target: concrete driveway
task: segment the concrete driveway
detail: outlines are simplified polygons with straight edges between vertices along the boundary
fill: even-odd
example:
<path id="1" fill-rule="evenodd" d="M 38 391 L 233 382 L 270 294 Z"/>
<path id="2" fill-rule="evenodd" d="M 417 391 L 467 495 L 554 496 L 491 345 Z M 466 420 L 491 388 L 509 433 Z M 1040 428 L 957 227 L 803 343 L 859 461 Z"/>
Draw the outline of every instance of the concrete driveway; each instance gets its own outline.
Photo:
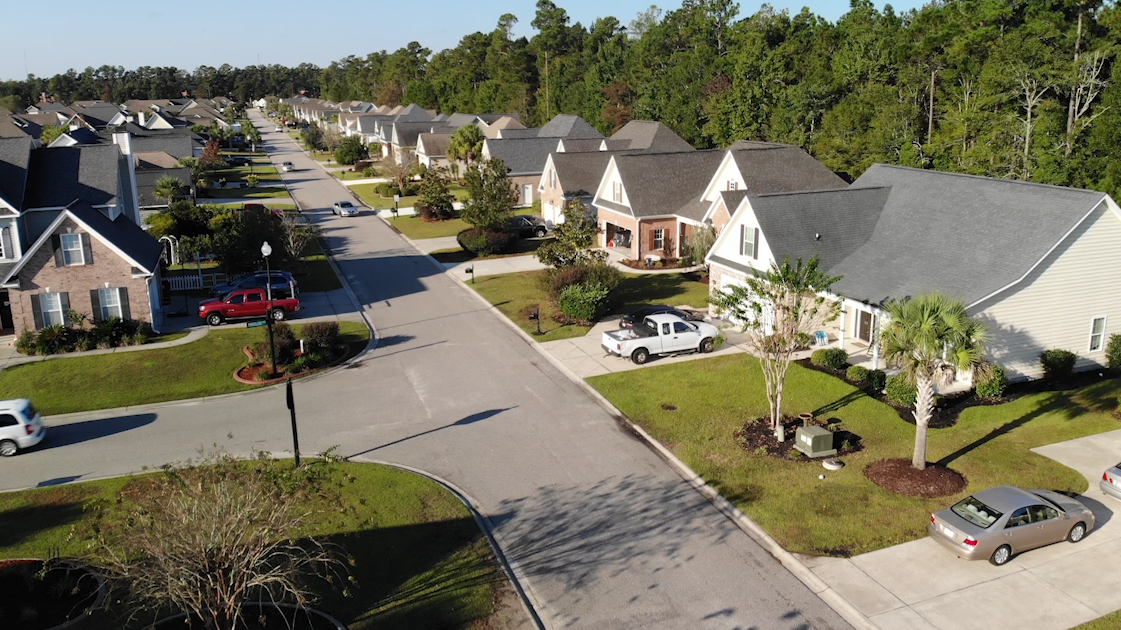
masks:
<path id="1" fill-rule="evenodd" d="M 1095 513 L 1097 528 L 1078 545 L 1064 542 L 1027 552 L 1000 568 L 981 561 L 969 562 L 958 559 L 927 538 L 847 559 L 802 559 L 814 573 L 883 630 L 1062 630 L 1080 624 L 1121 608 L 1121 519 L 1113 518 L 1121 503 L 1105 496 L 1097 487 L 1103 471 L 1121 459 L 1121 430 L 1032 449 L 1082 473 L 1091 485 L 1082 499 Z"/>

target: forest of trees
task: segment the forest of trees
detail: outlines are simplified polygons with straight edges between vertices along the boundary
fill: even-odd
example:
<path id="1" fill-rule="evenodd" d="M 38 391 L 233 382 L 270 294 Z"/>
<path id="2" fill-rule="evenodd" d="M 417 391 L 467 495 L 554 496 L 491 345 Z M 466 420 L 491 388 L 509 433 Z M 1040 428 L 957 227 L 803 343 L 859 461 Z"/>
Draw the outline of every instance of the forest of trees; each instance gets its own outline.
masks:
<path id="1" fill-rule="evenodd" d="M 132 72 L 106 67 L 41 79 L 0 83 L 0 96 L 17 94 L 25 100 L 45 90 L 63 99 L 170 97 L 182 91 L 244 99 L 270 93 L 285 96 L 299 89 L 333 100 L 360 99 L 388 105 L 411 102 L 446 112 L 518 112 L 527 124 L 539 124 L 557 113 L 576 113 L 607 134 L 632 119 L 660 120 L 698 148 L 725 146 L 742 138 L 798 144 L 833 169 L 857 175 L 879 162 L 1098 189 L 1116 196 L 1121 180 L 1121 156 L 1111 148 L 1121 133 L 1121 66 L 1113 64 L 1121 33 L 1121 11 L 1103 0 L 935 0 L 920 10 L 897 14 L 889 6 L 880 11 L 868 0 L 852 0 L 850 11 L 833 24 L 805 9 L 794 16 L 765 6 L 754 15 L 742 16 L 732 0 L 687 0 L 677 9 L 664 12 L 653 6 L 625 24 L 612 16 L 598 19 L 588 27 L 572 21 L 552 0 L 539 0 L 532 22 L 534 37 L 512 37 L 515 15 L 501 15 L 494 31 L 467 34 L 456 47 L 434 53 L 416 41 L 396 51 L 346 57 L 322 69 L 306 64 L 296 67 L 199 68 L 193 74 L 171 68 L 142 68 Z"/>

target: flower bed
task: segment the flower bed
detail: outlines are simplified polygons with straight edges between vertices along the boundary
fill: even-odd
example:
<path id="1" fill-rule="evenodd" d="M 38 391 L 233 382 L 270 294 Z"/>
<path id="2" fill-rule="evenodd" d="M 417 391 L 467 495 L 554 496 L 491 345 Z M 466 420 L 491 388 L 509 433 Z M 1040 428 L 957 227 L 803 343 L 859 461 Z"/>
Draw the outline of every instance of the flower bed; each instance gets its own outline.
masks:
<path id="1" fill-rule="evenodd" d="M 56 560 L 49 563 L 37 559 L 0 560 L 0 626 L 6 630 L 42 630 L 77 624 L 90 609 L 99 606 L 103 601 L 105 593 L 102 580 L 91 569 L 66 561 Z"/>

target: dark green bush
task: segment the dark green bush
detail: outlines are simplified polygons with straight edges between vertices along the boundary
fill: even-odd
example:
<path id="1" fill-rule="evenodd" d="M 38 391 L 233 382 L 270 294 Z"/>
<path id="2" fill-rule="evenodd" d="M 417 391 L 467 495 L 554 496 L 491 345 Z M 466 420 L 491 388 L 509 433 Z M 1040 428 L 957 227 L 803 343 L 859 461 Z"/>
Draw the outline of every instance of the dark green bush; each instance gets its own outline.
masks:
<path id="1" fill-rule="evenodd" d="M 305 354 L 320 353 L 328 355 L 333 354 L 339 346 L 339 326 L 337 321 L 330 321 L 326 322 L 316 322 L 305 325 L 301 332 L 305 342 Z"/>
<path id="2" fill-rule="evenodd" d="M 44 328 L 39 331 L 36 340 L 36 351 L 38 354 L 47 355 L 65 352 L 70 342 L 70 330 L 60 324 L 55 324 Z"/>
<path id="3" fill-rule="evenodd" d="M 298 342 L 292 329 L 286 322 L 275 322 L 273 326 L 273 336 L 276 352 L 275 363 L 278 367 L 292 362 L 295 357 L 295 353 L 298 348 Z M 253 349 L 255 357 L 264 364 L 271 366 L 272 360 L 271 349 L 267 329 L 263 339 L 256 344 Z"/>
<path id="4" fill-rule="evenodd" d="M 473 253 L 477 256 L 483 256 L 508 251 L 513 244 L 517 242 L 517 235 L 501 231 L 487 231 L 481 228 L 473 227 L 462 231 L 457 236 L 457 241 L 462 248 Z"/>
<path id="5" fill-rule="evenodd" d="M 868 380 L 869 374 L 869 370 L 862 366 L 850 366 L 846 372 L 846 378 L 851 381 L 857 383 L 863 383 Z"/>
<path id="6" fill-rule="evenodd" d="M 979 397 L 988 399 L 999 398 L 1003 395 L 1008 383 L 1005 371 L 1001 365 L 993 364 L 988 367 L 988 374 L 983 378 L 977 381 L 975 387 L 976 393 Z"/>
<path id="7" fill-rule="evenodd" d="M 1068 350 L 1060 349 L 1049 349 L 1041 353 L 1040 358 L 1040 362 L 1046 379 L 1060 381 L 1069 378 L 1072 373 L 1076 360 L 1076 355 Z"/>
<path id="8" fill-rule="evenodd" d="M 811 363 L 818 366 L 825 367 L 836 370 L 842 370 L 846 369 L 848 356 L 847 352 L 841 348 L 823 348 L 813 352 L 811 356 Z"/>
<path id="9" fill-rule="evenodd" d="M 36 336 L 34 332 L 27 329 L 23 329 L 15 342 L 15 346 L 18 352 L 27 355 L 31 355 L 35 353 L 36 347 Z"/>
<path id="10" fill-rule="evenodd" d="M 1108 340 L 1106 348 L 1106 355 L 1108 366 L 1112 369 L 1117 370 L 1121 370 L 1121 334 L 1111 334 Z"/>
<path id="11" fill-rule="evenodd" d="M 917 396 L 917 387 L 912 383 L 902 374 L 898 374 L 886 380 L 885 391 L 888 400 L 899 406 L 909 407 L 915 404 Z"/>
<path id="12" fill-rule="evenodd" d="M 569 285 L 561 293 L 558 301 L 560 309 L 565 316 L 574 320 L 587 321 L 594 321 L 602 315 L 607 303 L 608 291 L 601 286 L 589 283 Z"/>
<path id="13" fill-rule="evenodd" d="M 623 274 L 620 270 L 613 266 L 602 262 L 593 262 L 587 266 L 587 271 L 584 282 L 593 284 L 597 284 L 611 293 L 619 286 L 623 278 Z"/>
<path id="14" fill-rule="evenodd" d="M 868 376 L 869 383 L 875 392 L 881 391 L 885 388 L 886 382 L 886 374 L 883 370 L 876 369 L 869 371 Z"/>
<path id="15" fill-rule="evenodd" d="M 543 287 L 552 299 L 559 299 L 560 294 L 566 287 L 576 284 L 597 284 L 611 292 L 615 290 L 621 282 L 623 277 L 622 272 L 608 264 L 595 262 L 590 264 L 584 264 L 558 268 L 549 268 L 543 278 Z"/>
<path id="16" fill-rule="evenodd" d="M 375 185 L 374 189 L 382 198 L 391 198 L 395 195 L 401 195 L 401 190 L 397 185 L 389 182 L 383 182 Z"/>

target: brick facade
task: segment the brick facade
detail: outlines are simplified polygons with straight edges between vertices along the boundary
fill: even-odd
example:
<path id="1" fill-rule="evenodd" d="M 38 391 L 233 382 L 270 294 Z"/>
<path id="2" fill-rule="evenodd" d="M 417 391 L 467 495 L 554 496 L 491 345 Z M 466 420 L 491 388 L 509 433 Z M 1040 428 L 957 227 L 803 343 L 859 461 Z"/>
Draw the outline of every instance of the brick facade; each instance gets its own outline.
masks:
<path id="1" fill-rule="evenodd" d="M 32 298 L 49 287 L 52 293 L 67 292 L 71 309 L 92 317 L 91 290 L 105 288 L 105 283 L 109 282 L 109 288 L 127 288 L 131 319 L 152 322 L 146 278 L 132 278 L 131 264 L 106 245 L 95 235 L 90 235 L 92 264 L 73 266 L 56 266 L 52 245 L 49 239 L 36 251 L 13 279 L 19 283 L 19 289 L 10 289 L 9 293 L 14 327 L 17 332 L 24 329 L 34 330 L 35 326 L 31 302 Z M 68 217 L 54 233 L 59 234 L 85 232 Z"/>
<path id="2" fill-rule="evenodd" d="M 744 274 L 729 270 L 719 265 L 710 265 L 709 272 L 709 286 L 710 296 L 718 290 L 722 289 L 727 280 L 743 282 L 746 278 Z M 712 316 L 717 316 L 715 306 L 709 305 L 709 314 Z"/>
<path id="3" fill-rule="evenodd" d="M 540 173 L 536 175 L 527 175 L 510 177 L 511 182 L 516 186 L 519 201 L 518 206 L 527 207 L 532 205 L 537 194 L 537 188 L 541 179 Z M 524 193 L 526 184 L 530 186 L 530 193 L 527 199 Z"/>
<path id="4" fill-rule="evenodd" d="M 636 248 L 638 244 L 638 223 L 634 218 L 604 209 L 599 209 L 597 215 L 600 232 L 600 246 L 608 248 L 608 243 L 614 240 L 616 226 L 630 231 L 632 235 L 630 248 L 618 249 L 632 258 L 636 258 Z"/>
<path id="5" fill-rule="evenodd" d="M 717 202 L 717 206 L 712 217 L 713 226 L 717 234 L 718 234 L 727 226 L 731 219 L 730 212 L 722 198 Z"/>
<path id="6" fill-rule="evenodd" d="M 647 254 L 657 255 L 666 258 L 673 258 L 677 256 L 677 247 L 679 238 L 678 231 L 678 222 L 676 218 L 654 219 L 641 221 L 641 244 L 637 258 L 640 259 Z M 664 229 L 664 243 L 662 248 L 655 248 L 655 229 Z"/>

